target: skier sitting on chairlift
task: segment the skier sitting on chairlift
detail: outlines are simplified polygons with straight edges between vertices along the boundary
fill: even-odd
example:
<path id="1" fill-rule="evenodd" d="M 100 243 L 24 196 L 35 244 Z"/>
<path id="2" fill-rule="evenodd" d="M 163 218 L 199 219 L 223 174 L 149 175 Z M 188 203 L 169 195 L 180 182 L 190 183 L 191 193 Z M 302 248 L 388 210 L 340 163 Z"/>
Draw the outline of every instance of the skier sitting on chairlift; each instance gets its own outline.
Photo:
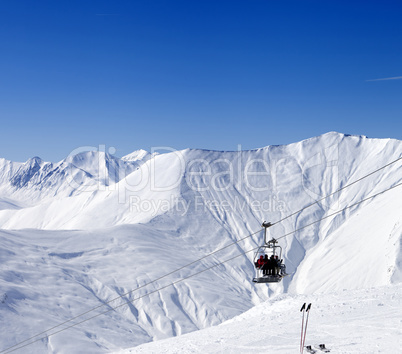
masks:
<path id="1" fill-rule="evenodd" d="M 256 268 L 260 269 L 261 268 L 263 267 L 264 263 L 264 257 L 262 254 L 255 264 Z"/>
<path id="2" fill-rule="evenodd" d="M 268 255 L 265 255 L 264 259 L 264 263 L 262 268 L 263 270 L 263 275 L 267 275 L 270 274 L 271 265 L 270 258 L 269 260 Z"/>
<path id="3" fill-rule="evenodd" d="M 274 255 L 271 255 L 270 260 L 270 266 L 271 274 L 273 275 L 277 275 L 277 263 L 275 259 Z"/>
<path id="4" fill-rule="evenodd" d="M 275 271 L 276 275 L 280 275 L 280 272 L 282 260 L 279 260 L 278 256 L 275 256 Z"/>

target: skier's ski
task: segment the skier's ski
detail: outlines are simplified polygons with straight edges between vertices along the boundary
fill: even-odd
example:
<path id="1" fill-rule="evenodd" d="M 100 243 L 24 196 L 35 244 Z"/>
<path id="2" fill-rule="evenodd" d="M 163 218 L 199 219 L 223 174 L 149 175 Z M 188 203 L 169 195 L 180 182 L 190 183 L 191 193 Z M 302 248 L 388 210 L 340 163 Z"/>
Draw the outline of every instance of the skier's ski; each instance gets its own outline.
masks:
<path id="1" fill-rule="evenodd" d="M 315 347 L 320 350 L 326 353 L 329 353 L 330 351 L 330 349 L 326 348 L 325 344 L 318 344 L 320 345 L 316 345 Z"/>
<path id="2" fill-rule="evenodd" d="M 313 354 L 317 352 L 315 349 L 313 349 L 311 345 L 307 345 L 309 346 L 305 346 L 306 349 L 308 353 Z"/>

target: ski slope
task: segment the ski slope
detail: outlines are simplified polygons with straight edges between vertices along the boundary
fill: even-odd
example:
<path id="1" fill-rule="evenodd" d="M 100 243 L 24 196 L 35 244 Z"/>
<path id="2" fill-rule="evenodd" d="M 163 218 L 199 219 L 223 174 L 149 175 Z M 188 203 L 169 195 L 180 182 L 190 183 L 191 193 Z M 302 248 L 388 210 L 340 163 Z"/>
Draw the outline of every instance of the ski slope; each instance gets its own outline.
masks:
<path id="1" fill-rule="evenodd" d="M 317 294 L 308 296 L 300 295 L 280 295 L 275 299 L 256 306 L 245 313 L 225 322 L 220 325 L 177 337 L 141 345 L 135 348 L 119 351 L 118 354 L 139 353 L 252 353 L 260 352 L 284 354 L 300 352 L 301 326 L 302 315 L 300 311 L 301 305 L 307 301 L 312 303 L 308 321 L 305 342 L 305 346 L 310 345 L 314 348 L 320 344 L 325 344 L 331 353 L 343 354 L 378 353 L 399 354 L 401 349 L 402 325 L 402 285 L 397 285 L 350 291 L 345 290 L 328 294 Z M 317 353 L 324 353 L 317 349 Z"/>
<path id="2" fill-rule="evenodd" d="M 212 327 L 242 315 L 260 321 L 253 311 L 256 305 L 271 319 L 270 308 L 283 308 L 284 319 L 304 302 L 322 302 L 322 311 L 334 314 L 335 310 L 326 299 L 333 296 L 345 302 L 366 302 L 373 297 L 398 303 L 402 276 L 401 215 L 402 186 L 381 193 L 402 182 L 401 161 L 393 163 L 356 183 L 348 185 L 401 157 L 402 142 L 390 139 L 374 139 L 331 132 L 315 138 L 284 146 L 272 146 L 250 151 L 225 152 L 189 149 L 159 155 L 138 151 L 120 159 L 102 152 L 81 152 L 56 163 L 45 162 L 36 157 L 23 164 L 0 159 L 0 319 L 9 329 L 0 341 L 0 351 L 41 333 L 18 352 L 69 352 L 111 353 L 129 348 L 159 352 L 158 345 L 145 343 L 179 336 L 202 329 L 199 339 Z M 265 220 L 274 222 L 286 219 L 269 229 L 272 237 L 279 238 L 284 251 L 283 257 L 290 275 L 278 285 L 256 285 L 251 282 L 254 272 L 252 250 L 261 243 L 260 224 Z M 279 340 L 269 344 L 286 351 L 297 339 L 290 336 L 281 347 Z M 233 328 L 233 336 L 240 338 L 229 345 L 243 346 L 241 336 Z M 188 267 L 184 266 L 226 246 L 228 247 Z M 286 328 L 294 334 L 299 323 L 287 322 Z M 357 306 L 350 318 L 358 318 L 365 308 Z M 89 313 L 55 329 L 51 328 L 93 309 Z M 391 342 L 401 340 L 400 332 L 391 332 Z M 364 342 L 349 338 L 359 344 L 355 348 L 366 348 Z M 65 327 L 81 322 L 86 321 L 65 331 Z M 387 318 L 379 307 L 377 315 Z M 182 349 L 189 352 L 194 349 L 190 346 Z M 330 322 L 331 329 L 340 323 Z M 223 343 L 221 349 L 232 350 Z M 291 214 L 308 206 L 303 212 Z"/>

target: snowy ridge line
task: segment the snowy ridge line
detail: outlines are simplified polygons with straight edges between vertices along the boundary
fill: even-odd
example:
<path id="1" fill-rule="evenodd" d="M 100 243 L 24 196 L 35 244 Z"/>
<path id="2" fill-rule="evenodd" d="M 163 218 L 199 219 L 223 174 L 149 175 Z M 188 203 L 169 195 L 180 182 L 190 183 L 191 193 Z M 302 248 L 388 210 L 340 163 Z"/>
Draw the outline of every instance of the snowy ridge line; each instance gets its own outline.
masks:
<path id="1" fill-rule="evenodd" d="M 220 152 L 211 150 L 191 149 L 164 154 L 151 159 L 141 160 L 141 165 L 132 166 L 102 151 L 69 156 L 61 167 L 43 162 L 26 161 L 23 168 L 15 163 L 0 161 L 0 223 L 3 229 L 20 230 L 28 228 L 50 230 L 62 230 L 104 228 L 116 225 L 146 223 L 168 210 L 180 216 L 187 214 L 190 207 L 200 214 L 211 209 L 227 210 L 242 212 L 249 208 L 258 213 L 257 220 L 264 220 L 264 212 L 294 211 L 310 204 L 350 182 L 401 156 L 401 142 L 370 139 L 331 132 L 322 136 L 280 147 L 266 147 L 254 150 Z M 380 173 L 395 179 L 393 172 L 398 168 L 392 166 Z M 197 189 L 208 189 L 213 194 L 198 195 Z M 294 183 L 290 194 L 284 179 Z M 377 178 L 382 179 L 378 173 L 366 179 L 367 183 Z M 255 171 L 264 172 L 265 177 L 254 175 Z M 328 205 L 337 200 L 338 195 L 333 195 L 334 200 L 324 204 Z M 277 213 L 274 221 L 286 215 Z M 172 187 L 176 193 L 164 193 Z M 352 185 L 350 190 L 366 183 Z M 260 201 L 254 205 L 249 198 Z M 301 200 L 293 204 L 294 196 Z M 224 199 L 225 195 L 230 198 L 228 203 Z M 200 176 L 193 173 L 201 170 Z M 295 195 L 287 199 L 294 191 Z M 253 189 L 248 191 L 243 186 Z M 350 163 L 343 158 L 351 159 Z"/>
<path id="2" fill-rule="evenodd" d="M 46 332 L 59 327 L 92 311 L 137 290 L 178 271 L 207 257 L 219 251 L 237 243 L 261 231 L 260 229 L 258 231 L 222 248 L 207 255 L 180 268 L 165 275 L 142 286 L 124 294 L 104 304 L 98 306 L 82 314 L 38 334 L 1 351 L 0 353 L 10 353 L 30 345 L 36 342 L 47 338 L 95 318 L 110 312 L 128 304 L 165 289 L 171 286 L 205 272 L 239 257 L 245 255 L 258 249 L 259 246 L 246 251 L 239 254 L 193 274 L 177 280 L 162 287 L 145 294 L 132 300 L 126 301 L 126 302 L 101 313 L 95 315 L 45 336 L 34 340 L 21 346 L 18 346 Z M 402 185 L 402 182 L 397 184 L 344 208 L 302 227 L 277 238 L 280 239 L 288 236 L 332 216 L 340 213 L 346 210 L 393 189 Z"/>
<path id="3" fill-rule="evenodd" d="M 272 226 L 285 220 L 314 205 L 319 203 L 320 202 L 341 191 L 374 174 L 391 165 L 401 160 L 402 160 L 402 156 L 400 156 L 400 157 L 393 161 L 364 176 L 349 184 L 348 184 L 334 192 L 318 200 L 295 212 L 283 218 L 276 222 L 271 225 Z"/>

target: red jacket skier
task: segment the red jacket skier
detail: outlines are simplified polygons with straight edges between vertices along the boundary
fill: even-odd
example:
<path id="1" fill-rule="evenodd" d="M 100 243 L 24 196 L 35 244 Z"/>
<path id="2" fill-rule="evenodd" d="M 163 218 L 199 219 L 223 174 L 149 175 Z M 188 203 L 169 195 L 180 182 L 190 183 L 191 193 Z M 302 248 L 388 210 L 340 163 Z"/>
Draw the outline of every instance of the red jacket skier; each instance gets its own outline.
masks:
<path id="1" fill-rule="evenodd" d="M 264 264 L 264 257 L 262 254 L 258 260 L 257 259 L 256 266 L 257 268 L 261 268 Z"/>

